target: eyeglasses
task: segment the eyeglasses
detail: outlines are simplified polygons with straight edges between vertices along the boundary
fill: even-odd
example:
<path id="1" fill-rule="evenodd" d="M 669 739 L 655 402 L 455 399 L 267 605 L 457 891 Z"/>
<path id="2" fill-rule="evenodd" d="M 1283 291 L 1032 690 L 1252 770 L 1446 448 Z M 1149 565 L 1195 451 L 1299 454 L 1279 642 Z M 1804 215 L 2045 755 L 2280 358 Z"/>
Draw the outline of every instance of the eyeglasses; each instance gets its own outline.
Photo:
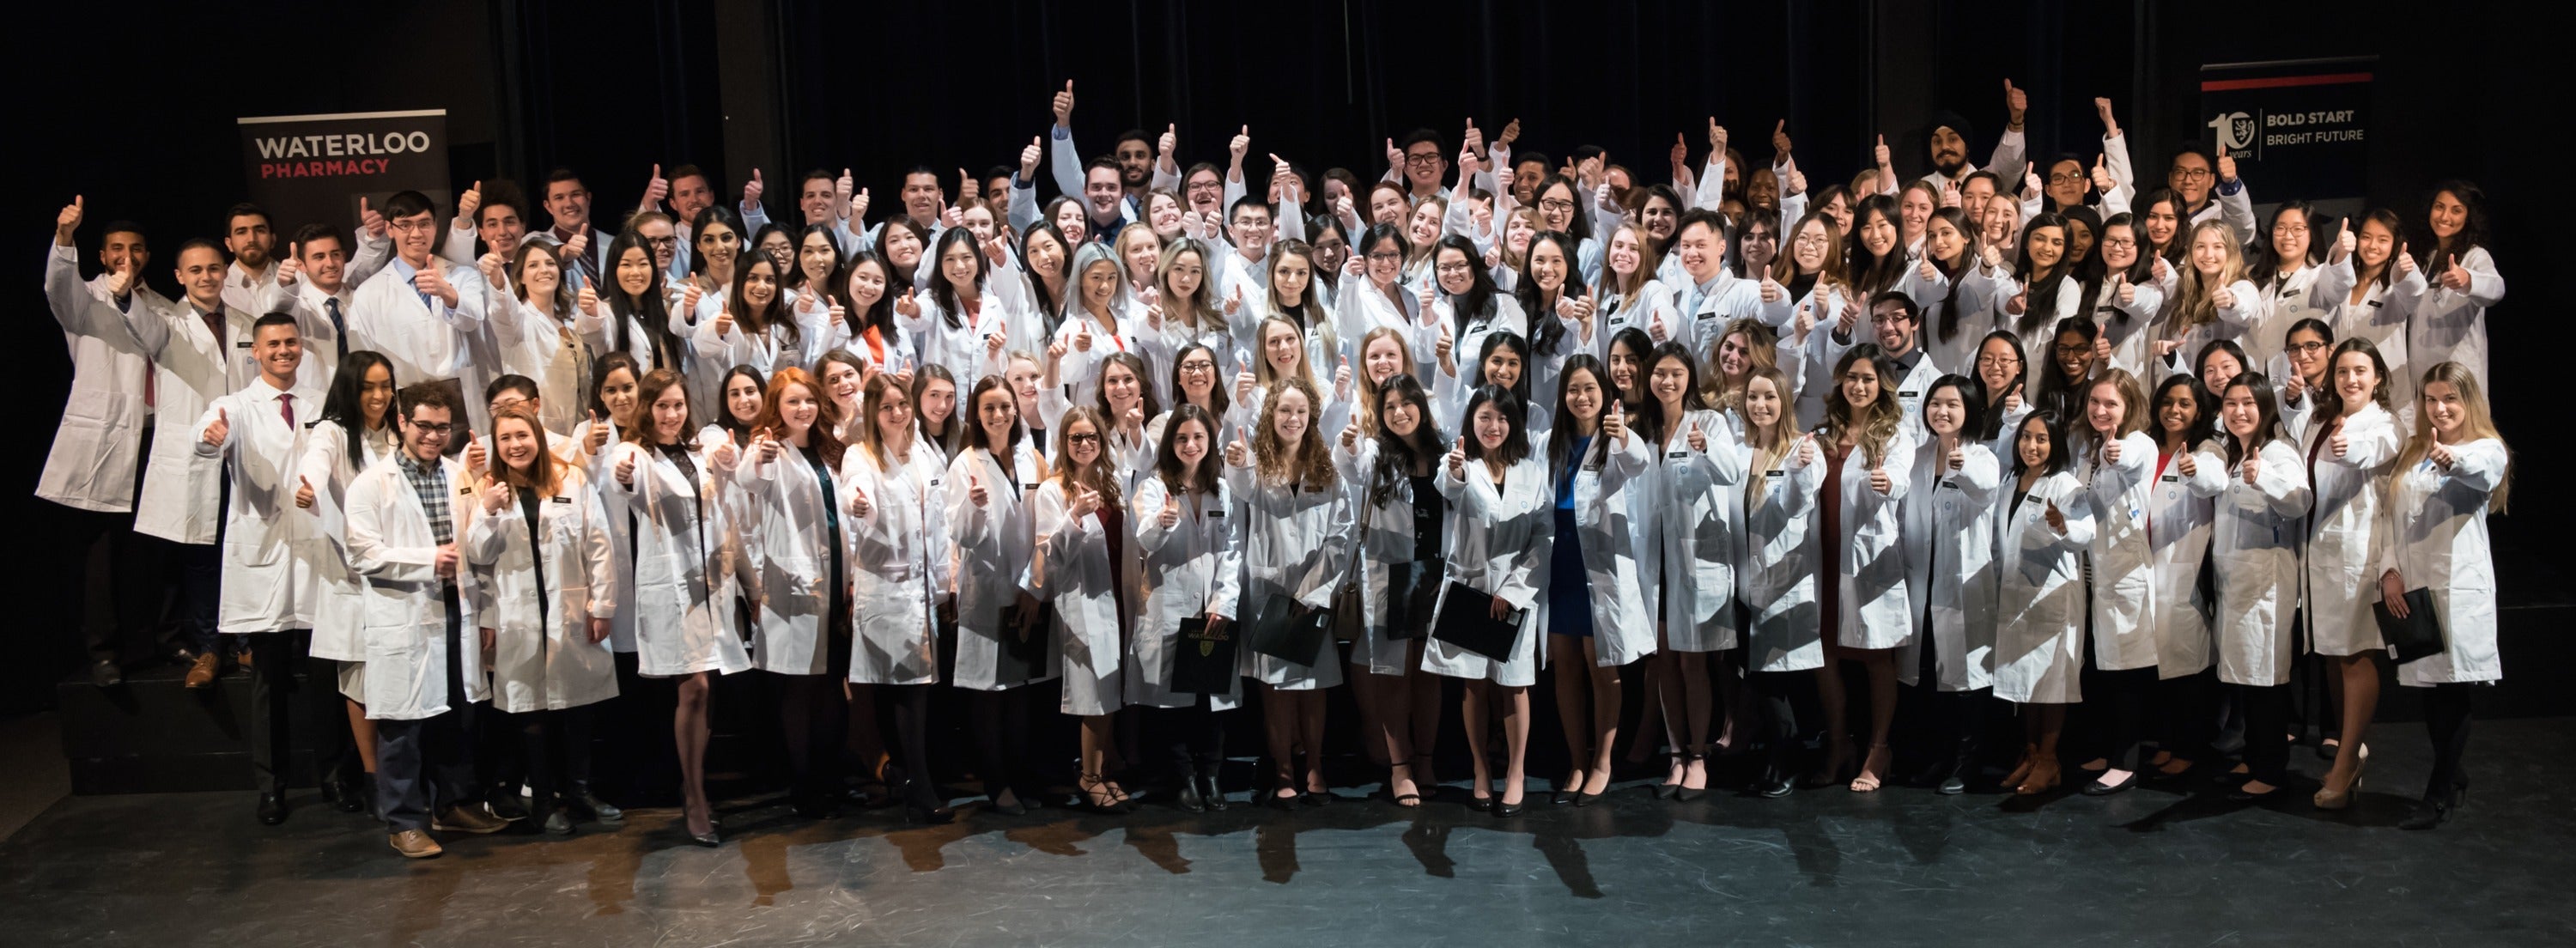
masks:
<path id="1" fill-rule="evenodd" d="M 435 221 L 430 219 L 421 219 L 417 220 L 400 220 L 389 222 L 388 226 L 392 230 L 404 233 L 411 233 L 428 232 L 434 229 L 437 225 Z"/>
<path id="2" fill-rule="evenodd" d="M 1910 321 L 1910 317 L 1898 314 L 1872 314 L 1869 321 L 1874 325 L 1890 325 Z"/>
<path id="3" fill-rule="evenodd" d="M 2106 238 L 2100 243 L 2105 249 L 2116 248 L 2126 249 L 2136 247 L 2138 243 L 2132 238 Z"/>
<path id="4" fill-rule="evenodd" d="M 1204 360 L 1191 360 L 1180 363 L 1178 367 L 1180 372 L 1193 374 L 1212 372 L 1215 367 L 1213 362 Z"/>
<path id="5" fill-rule="evenodd" d="M 2060 344 L 2054 346 L 2055 352 L 2062 357 L 2072 357 L 2087 354 L 2094 351 L 2094 347 L 2089 344 L 2068 345 Z"/>
<path id="6" fill-rule="evenodd" d="M 1435 268 L 1437 273 L 1443 275 L 1457 275 L 1471 272 L 1471 265 L 1461 262 L 1448 262 L 1439 264 Z"/>
<path id="7" fill-rule="evenodd" d="M 1828 245 L 1828 240 L 1822 235 L 1816 234 L 1798 236 L 1794 242 L 1797 247 L 1820 247 Z"/>
<path id="8" fill-rule="evenodd" d="M 2211 170 L 2206 168 L 2180 168 L 2172 171 L 2172 176 L 2186 181 L 2193 181 L 2206 180 L 2212 176 Z"/>
<path id="9" fill-rule="evenodd" d="M 642 238 L 651 246 L 658 248 L 676 247 L 677 240 L 676 236 L 648 237 Z"/>
<path id="10" fill-rule="evenodd" d="M 1428 167 L 1437 165 L 1442 157 L 1436 152 L 1430 153 L 1418 153 L 1406 155 L 1404 160 L 1407 167 Z"/>
<path id="11" fill-rule="evenodd" d="M 2309 232 L 2309 227 L 2303 224 L 2276 224 L 2272 229 L 2275 234 L 2304 233 Z"/>
<path id="12" fill-rule="evenodd" d="M 1538 201 L 1538 207 L 1543 211 L 1554 213 L 1571 213 L 1576 206 L 1571 200 L 1549 198 Z"/>
<path id="13" fill-rule="evenodd" d="M 1068 436 L 1068 442 L 1073 445 L 1092 444 L 1097 444 L 1101 439 L 1097 433 L 1077 433 Z"/>
<path id="14" fill-rule="evenodd" d="M 2047 179 L 2050 184 L 2068 185 L 2082 183 L 2087 178 L 2081 173 L 2052 173 Z"/>
<path id="15" fill-rule="evenodd" d="M 454 425 L 446 423 L 427 423 L 411 422 L 410 427 L 422 437 L 432 437 L 443 438 L 449 435 Z"/>
<path id="16" fill-rule="evenodd" d="M 2019 365 L 2020 359 L 2010 356 L 1989 356 L 1981 355 L 1976 360 L 1976 365 L 1980 368 L 2000 368 Z"/>
<path id="17" fill-rule="evenodd" d="M 1401 261 L 1403 255 L 1397 251 L 1372 251 L 1365 256 L 1368 260 L 1374 262 L 1388 263 Z"/>
<path id="18" fill-rule="evenodd" d="M 1194 194 L 1205 192 L 1221 192 L 1221 182 L 1201 182 L 1188 185 L 1187 192 Z"/>
<path id="19" fill-rule="evenodd" d="M 2288 350 L 2302 355 L 2311 356 L 2329 347 L 2329 343 L 2318 341 L 2310 341 L 2302 343 L 2291 343 L 2286 346 Z"/>

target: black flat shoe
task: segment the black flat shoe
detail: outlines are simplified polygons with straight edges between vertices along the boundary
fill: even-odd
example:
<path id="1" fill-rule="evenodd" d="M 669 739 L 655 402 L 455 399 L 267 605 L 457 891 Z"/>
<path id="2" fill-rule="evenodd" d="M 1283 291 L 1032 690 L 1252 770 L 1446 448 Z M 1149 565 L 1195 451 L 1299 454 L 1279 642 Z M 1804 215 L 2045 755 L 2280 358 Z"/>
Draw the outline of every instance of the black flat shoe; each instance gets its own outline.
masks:
<path id="1" fill-rule="evenodd" d="M 574 825 L 567 810 L 558 808 L 546 813 L 541 828 L 547 833 L 558 836 L 568 836 L 574 833 Z"/>
<path id="2" fill-rule="evenodd" d="M 2402 830 L 2430 830 L 2447 821 L 2452 808 L 2446 804 L 2428 799 L 2419 802 L 2397 826 Z"/>
<path id="3" fill-rule="evenodd" d="M 1573 805 L 1579 808 L 1592 806 L 1602 800 L 1606 794 L 1607 793 L 1577 793 L 1574 800 Z"/>
<path id="4" fill-rule="evenodd" d="M 1492 812 L 1498 818 L 1511 818 L 1520 815 L 1525 809 L 1524 804 L 1507 804 L 1501 802 L 1498 796 Z"/>
<path id="5" fill-rule="evenodd" d="M 2106 784 L 2098 778 L 2079 792 L 2086 796 L 2105 796 L 2117 794 L 2129 789 L 2140 781 L 2142 772 L 2133 770 L 2127 778 L 2115 784 Z"/>
<path id="6" fill-rule="evenodd" d="M 954 820 L 954 811 L 934 793 L 926 782 L 906 780 L 901 791 L 905 801 L 907 821 L 929 825 L 944 825 Z"/>
<path id="7" fill-rule="evenodd" d="M 1959 795 L 1965 793 L 1967 789 L 1967 785 L 1964 779 L 1954 773 L 1940 782 L 1935 791 L 1937 795 Z"/>
<path id="8" fill-rule="evenodd" d="M 2259 793 L 2246 790 L 2241 785 L 2227 792 L 2227 799 L 2237 802 L 2255 802 L 2268 800 L 2277 797 L 2285 796 L 2284 788 L 2276 785 L 2273 789 Z"/>
<path id="9" fill-rule="evenodd" d="M 1179 808 L 1189 812 L 1197 813 L 1206 811 L 1205 799 L 1198 791 L 1196 777 L 1186 776 L 1181 780 L 1173 800 Z"/>
<path id="10" fill-rule="evenodd" d="M 1296 809 L 1302 799 L 1302 794 L 1286 796 L 1280 796 L 1275 791 L 1265 796 L 1265 802 L 1271 807 L 1284 811 L 1292 811 Z"/>
<path id="11" fill-rule="evenodd" d="M 324 784 L 324 797 L 333 804 L 333 808 L 339 812 L 351 814 L 362 812 L 366 807 L 366 795 L 359 782 L 353 781 L 331 781 Z"/>
<path id="12" fill-rule="evenodd" d="M 1207 811 L 1218 812 L 1228 809 L 1228 804 L 1217 778 L 1214 774 L 1199 774 L 1192 781 L 1197 796 Z"/>
<path id="13" fill-rule="evenodd" d="M 90 674 L 92 686 L 103 689 L 115 687 L 123 683 L 122 671 L 118 663 L 110 659 L 98 659 L 92 663 Z"/>
<path id="14" fill-rule="evenodd" d="M 256 814 L 259 822 L 265 825 L 274 826 L 282 824 L 287 819 L 288 809 L 281 793 L 266 793 L 259 796 L 256 809 Z"/>
<path id="15" fill-rule="evenodd" d="M 1770 775 L 1759 780 L 1750 788 L 1756 796 L 1767 799 L 1777 799 L 1786 797 L 1795 792 L 1797 785 L 1795 778 L 1785 775 Z"/>
<path id="16" fill-rule="evenodd" d="M 1301 803 L 1308 807 L 1322 807 L 1328 805 L 1338 799 L 1327 789 L 1326 791 L 1309 791 L 1302 794 L 1300 798 Z"/>

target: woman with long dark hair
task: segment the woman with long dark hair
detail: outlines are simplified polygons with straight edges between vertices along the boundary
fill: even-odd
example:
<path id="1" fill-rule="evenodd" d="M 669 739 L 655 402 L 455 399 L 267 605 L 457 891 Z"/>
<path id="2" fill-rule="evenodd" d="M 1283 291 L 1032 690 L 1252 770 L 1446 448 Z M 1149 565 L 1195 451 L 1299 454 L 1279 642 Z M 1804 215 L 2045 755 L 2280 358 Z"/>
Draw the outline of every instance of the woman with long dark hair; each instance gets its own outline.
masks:
<path id="1" fill-rule="evenodd" d="M 1241 677 L 1227 674 L 1222 692 L 1176 691 L 1171 656 L 1193 644 L 1182 634 L 1189 619 L 1202 620 L 1205 635 L 1225 635 L 1241 621 L 1242 518 L 1233 512 L 1230 490 L 1216 460 L 1217 416 L 1195 404 L 1183 402 L 1170 412 L 1152 471 L 1136 487 L 1134 510 L 1142 611 L 1128 640 L 1127 699 L 1147 709 L 1156 744 L 1166 752 L 1179 788 L 1174 798 L 1182 808 L 1195 812 L 1228 808 L 1221 783 L 1224 729 L 1216 713 L 1239 705 Z"/>
<path id="2" fill-rule="evenodd" d="M 1362 739 L 1382 747 L 1389 770 L 1387 798 L 1399 807 L 1419 807 L 1423 788 L 1433 784 L 1432 755 L 1440 721 L 1440 677 L 1424 668 L 1423 654 L 1434 616 L 1413 593 L 1440 579 L 1446 546 L 1448 503 L 1436 490 L 1437 465 L 1447 440 L 1421 385 L 1410 374 L 1391 374 L 1376 391 L 1370 433 L 1356 417 L 1338 436 L 1332 456 L 1338 472 L 1357 494 L 1362 532 L 1355 556 L 1362 591 L 1362 627 L 1353 646 L 1351 679 L 1364 717 Z M 1370 340 L 1394 338 L 1373 329 Z"/>
<path id="3" fill-rule="evenodd" d="M 2257 371 L 2231 377 L 2219 397 L 2221 431 L 2196 458 L 2197 473 L 2189 481 L 2194 494 L 2215 498 L 2211 554 L 2217 605 L 2213 626 L 2219 681 L 2239 688 L 2246 711 L 2244 762 L 2235 771 L 2247 777 L 2230 795 L 2239 800 L 2266 799 L 2288 782 L 2288 679 L 2293 653 L 2293 622 L 2300 571 L 2298 556 L 2300 525 L 2313 496 L 2299 450 L 2281 434 L 2271 382 Z"/>

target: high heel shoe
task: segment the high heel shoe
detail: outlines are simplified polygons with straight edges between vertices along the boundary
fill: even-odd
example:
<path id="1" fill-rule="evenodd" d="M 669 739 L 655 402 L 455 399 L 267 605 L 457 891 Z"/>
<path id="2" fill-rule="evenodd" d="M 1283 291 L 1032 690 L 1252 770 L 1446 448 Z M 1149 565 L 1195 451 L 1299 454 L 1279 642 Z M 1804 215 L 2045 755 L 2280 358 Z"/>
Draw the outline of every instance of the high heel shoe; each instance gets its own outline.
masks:
<path id="1" fill-rule="evenodd" d="M 1214 772 L 1204 772 L 1196 775 L 1193 780 L 1199 798 L 1207 811 L 1214 812 L 1227 810 L 1228 805 L 1217 776 Z"/>
<path id="2" fill-rule="evenodd" d="M 1867 793 L 1876 791 L 1883 785 L 1883 774 L 1888 766 L 1888 758 L 1893 756 L 1889 744 L 1883 743 L 1873 743 L 1869 747 L 1859 774 L 1851 780 L 1848 786 L 1852 792 Z"/>
<path id="3" fill-rule="evenodd" d="M 1703 768 L 1703 787 L 1693 788 L 1683 785 L 1677 789 L 1673 799 L 1677 802 L 1692 802 L 1707 794 L 1705 771 Z M 1686 773 L 1688 764 L 1699 763 L 1705 768 L 1706 753 L 1702 751 L 1691 751 L 1684 755 Z M 1683 780 L 1688 781 L 1686 775 Z"/>
<path id="4" fill-rule="evenodd" d="M 2351 781 L 2341 791 L 2322 786 L 2311 799 L 2314 807 L 2321 810 L 2343 810 L 2349 808 L 2355 795 L 2363 788 L 2363 774 L 2367 767 L 2368 757 L 2359 757 L 2354 768 Z"/>
<path id="5" fill-rule="evenodd" d="M 1675 799 L 1681 788 L 1681 778 L 1680 773 L 1686 767 L 1685 755 L 1681 753 L 1670 754 L 1671 765 L 1670 769 L 1672 777 L 1671 782 L 1657 785 L 1651 790 L 1655 798 L 1668 800 Z"/>
<path id="6" fill-rule="evenodd" d="M 687 829 L 687 821 L 684 814 L 682 830 L 692 841 L 701 846 L 713 848 L 721 846 L 721 827 L 710 813 L 707 819 L 708 829 L 702 833 Z"/>
<path id="7" fill-rule="evenodd" d="M 1122 814 L 1130 812 L 1131 808 L 1126 801 L 1118 796 L 1099 775 L 1086 773 L 1078 776 L 1077 788 L 1081 793 L 1087 808 L 1097 813 L 1110 814 Z"/>
<path id="8" fill-rule="evenodd" d="M 900 792 L 905 801 L 907 821 L 921 823 L 925 825 L 944 825 L 954 820 L 954 813 L 944 800 L 940 799 L 925 780 L 905 779 Z"/>
<path id="9" fill-rule="evenodd" d="M 2029 775 L 2038 757 L 2037 745 L 2034 743 L 2025 745 L 2025 750 L 2015 767 L 2003 780 L 2000 785 L 2009 788 L 2018 787 Z"/>
<path id="10" fill-rule="evenodd" d="M 2037 795 L 2056 788 L 2061 780 L 2061 771 L 2058 759 L 2052 754 L 2041 754 L 2034 758 L 2029 776 L 2017 788 L 2016 793 L 2020 795 Z"/>
<path id="11" fill-rule="evenodd" d="M 1851 780 L 1854 775 L 1847 773 L 1855 768 L 1848 742 L 1833 746 L 1830 742 L 1827 757 L 1821 769 L 1810 774 L 1804 783 L 1810 787 L 1822 787 Z"/>

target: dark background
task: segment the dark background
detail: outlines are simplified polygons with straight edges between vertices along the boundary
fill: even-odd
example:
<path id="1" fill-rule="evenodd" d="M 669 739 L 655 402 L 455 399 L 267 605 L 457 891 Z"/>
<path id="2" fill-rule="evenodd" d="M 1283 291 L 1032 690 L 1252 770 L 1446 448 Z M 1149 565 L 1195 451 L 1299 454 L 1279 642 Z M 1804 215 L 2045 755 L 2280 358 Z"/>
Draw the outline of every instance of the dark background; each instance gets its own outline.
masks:
<path id="1" fill-rule="evenodd" d="M 1191 4 L 1167 1 L 889 5 L 787 3 L 782 0 L 465 0 L 141 8 L 114 4 L 41 4 L 23 13 L 9 40 L 23 168 L 4 220 L 23 222 L 25 279 L 11 311 L 28 330 L 6 383 L 32 424 L 0 446 L 0 513 L 16 530 L 9 602 L 24 604 L 1 639 L 0 711 L 49 705 L 51 682 L 79 664 L 73 619 L 47 539 L 58 511 L 31 494 L 68 383 L 69 365 L 37 289 L 36 244 L 73 193 L 86 196 L 90 223 L 78 236 L 90 271 L 100 222 L 131 217 L 149 229 L 153 284 L 170 294 L 172 252 L 184 238 L 216 235 L 221 211 L 244 193 L 237 116 L 447 108 L 455 185 L 502 176 L 532 183 L 557 164 L 583 171 L 602 219 L 632 205 L 653 163 L 703 165 L 729 201 L 755 166 L 764 171 L 776 213 L 806 167 L 852 168 L 885 213 L 907 166 L 985 172 L 1046 128 L 1050 92 L 1076 81 L 1075 133 L 1087 152 L 1105 152 L 1122 129 L 1179 123 L 1184 161 L 1217 160 L 1236 125 L 1251 125 L 1256 179 L 1272 151 L 1309 166 L 1379 171 L 1384 139 L 1426 125 L 1455 143 L 1467 117 L 1492 135 L 1517 116 L 1526 129 L 1519 147 L 1561 156 L 1575 144 L 1598 144 L 1650 182 L 1661 181 L 1672 135 L 1683 132 L 1698 166 L 1712 113 L 1749 158 L 1767 157 L 1772 123 L 1785 117 L 1813 181 L 1848 180 L 1880 132 L 1898 143 L 1936 107 L 1964 113 L 1979 129 L 1970 152 L 1981 161 L 2003 123 L 2002 80 L 2029 89 L 2031 152 L 2096 151 L 2092 97 L 2112 97 L 2144 182 L 2160 181 L 2166 150 L 2197 135 L 2197 70 L 2203 63 L 2377 55 L 2367 177 L 2370 200 L 2420 224 L 2430 182 L 2455 175 L 2481 183 L 2494 211 L 2493 253 L 2516 292 L 2490 315 L 2497 414 L 2521 461 L 2513 515 L 2496 520 L 2507 610 L 2568 603 L 2556 540 L 2571 511 L 2544 473 L 2556 453 L 2528 394 L 2554 372 L 2538 323 L 2557 274 L 2540 232 L 2542 195 L 2563 195 L 2569 142 L 2555 33 L 2499 4 L 2162 2 L 2062 4 L 2037 0 L 1682 2 Z M 2562 663 L 2516 660 L 2522 695 L 2564 691 Z M 1920 149 L 1898 149 L 1899 170 L 1920 168 Z"/>

